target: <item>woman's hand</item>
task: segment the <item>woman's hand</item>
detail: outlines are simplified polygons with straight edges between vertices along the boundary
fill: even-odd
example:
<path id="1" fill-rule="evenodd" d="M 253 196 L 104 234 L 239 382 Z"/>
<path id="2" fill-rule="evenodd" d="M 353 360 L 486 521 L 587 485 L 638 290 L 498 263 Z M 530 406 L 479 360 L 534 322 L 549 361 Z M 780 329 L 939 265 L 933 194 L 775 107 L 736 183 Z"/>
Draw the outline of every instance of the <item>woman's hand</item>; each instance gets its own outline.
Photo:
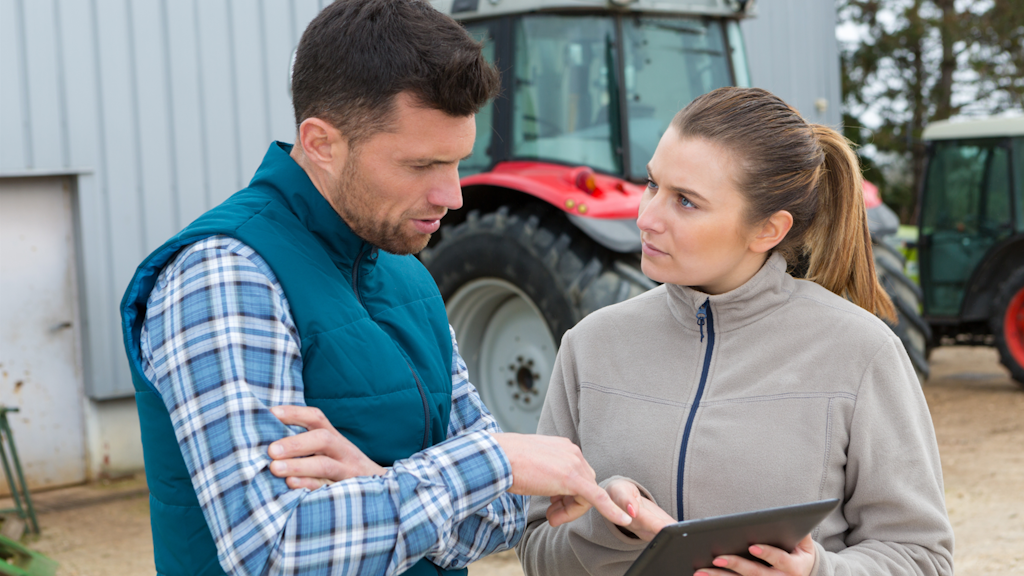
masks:
<path id="1" fill-rule="evenodd" d="M 630 531 L 642 540 L 648 542 L 652 540 L 663 527 L 676 521 L 653 502 L 642 495 L 635 484 L 625 479 L 618 479 L 611 482 L 606 489 L 613 502 L 626 512 L 632 519 L 631 523 L 623 527 Z"/>
<path id="2" fill-rule="evenodd" d="M 713 563 L 716 568 L 702 569 L 696 572 L 694 576 L 730 576 L 735 573 L 744 576 L 809 576 L 814 565 L 816 553 L 810 534 L 798 543 L 796 548 L 791 554 L 772 546 L 760 545 L 754 545 L 749 548 L 749 552 L 754 556 L 772 565 L 768 566 L 737 556 L 727 555 L 716 557 Z"/>

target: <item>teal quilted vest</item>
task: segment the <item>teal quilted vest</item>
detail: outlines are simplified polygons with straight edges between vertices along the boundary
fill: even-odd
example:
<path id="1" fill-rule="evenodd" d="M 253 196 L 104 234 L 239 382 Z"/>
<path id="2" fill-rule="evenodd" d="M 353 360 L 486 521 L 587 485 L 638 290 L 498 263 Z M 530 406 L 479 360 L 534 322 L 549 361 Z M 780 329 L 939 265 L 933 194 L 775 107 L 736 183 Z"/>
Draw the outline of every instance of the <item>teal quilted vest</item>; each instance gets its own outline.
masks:
<path id="1" fill-rule="evenodd" d="M 306 404 L 320 408 L 335 427 L 372 459 L 384 467 L 445 439 L 451 404 L 451 340 L 443 301 L 430 275 L 413 256 L 397 256 L 378 250 L 355 235 L 318 192 L 301 168 L 289 157 L 290 145 L 273 143 L 249 186 L 203 215 L 147 257 L 138 268 L 121 302 L 122 326 L 138 405 L 150 497 L 155 561 L 158 574 L 169 576 L 223 576 L 211 534 L 200 508 L 163 401 L 140 367 L 139 338 L 147 301 L 159 273 L 183 247 L 216 234 L 233 237 L 252 247 L 269 265 L 283 287 L 300 336 Z M 450 573 L 422 559 L 404 574 L 418 576 Z"/>

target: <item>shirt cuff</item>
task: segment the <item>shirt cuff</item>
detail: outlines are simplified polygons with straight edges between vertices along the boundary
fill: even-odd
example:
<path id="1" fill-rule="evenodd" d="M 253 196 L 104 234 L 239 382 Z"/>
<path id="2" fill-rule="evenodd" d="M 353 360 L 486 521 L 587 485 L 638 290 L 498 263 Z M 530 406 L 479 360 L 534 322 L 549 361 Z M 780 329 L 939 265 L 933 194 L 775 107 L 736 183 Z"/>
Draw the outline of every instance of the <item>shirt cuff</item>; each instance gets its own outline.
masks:
<path id="1" fill-rule="evenodd" d="M 455 436 L 425 452 L 433 452 L 434 448 L 441 449 L 430 456 L 438 467 L 452 497 L 452 520 L 457 523 L 467 518 L 499 497 L 512 486 L 512 471 L 510 462 L 498 443 L 488 431 L 477 431 Z"/>

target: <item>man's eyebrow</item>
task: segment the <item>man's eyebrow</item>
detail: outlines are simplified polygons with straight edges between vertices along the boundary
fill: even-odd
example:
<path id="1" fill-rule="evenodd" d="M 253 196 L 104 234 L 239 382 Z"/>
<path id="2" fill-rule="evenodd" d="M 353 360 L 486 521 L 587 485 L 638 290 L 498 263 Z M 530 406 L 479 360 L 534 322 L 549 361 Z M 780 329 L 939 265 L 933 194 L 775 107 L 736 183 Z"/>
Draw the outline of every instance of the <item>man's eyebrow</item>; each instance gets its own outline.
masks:
<path id="1" fill-rule="evenodd" d="M 466 161 L 472 157 L 473 153 L 472 153 L 462 158 L 455 160 L 442 160 L 435 158 L 412 158 L 406 161 L 409 165 L 423 165 L 446 164 L 452 164 L 456 162 Z"/>
<path id="2" fill-rule="evenodd" d="M 659 186 L 668 188 L 672 191 L 683 195 L 692 200 L 696 200 L 700 202 L 707 202 L 707 199 L 702 195 L 694 190 L 668 184 L 659 185 Z M 653 179 L 649 163 L 646 167 L 649 178 Z"/>

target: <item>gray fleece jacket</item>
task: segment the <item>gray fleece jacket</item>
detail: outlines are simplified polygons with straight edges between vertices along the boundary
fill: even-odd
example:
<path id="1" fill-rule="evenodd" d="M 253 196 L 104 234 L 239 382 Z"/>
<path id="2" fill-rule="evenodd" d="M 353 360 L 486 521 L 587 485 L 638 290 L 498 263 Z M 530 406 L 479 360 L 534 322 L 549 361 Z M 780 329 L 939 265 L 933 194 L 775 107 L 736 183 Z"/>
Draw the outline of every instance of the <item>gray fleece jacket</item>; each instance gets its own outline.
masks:
<path id="1" fill-rule="evenodd" d="M 751 280 L 734 291 L 712 296 L 678 285 L 664 285 L 635 298 L 591 314 L 563 337 L 537 432 L 566 437 L 576 442 L 604 485 L 614 476 L 627 477 L 673 518 L 694 519 L 831 498 L 844 501 L 812 534 L 818 548 L 814 575 L 952 575 L 953 534 L 945 508 L 940 462 L 931 418 L 913 368 L 898 338 L 875 316 L 813 283 L 788 276 L 784 258 L 774 254 Z M 621 576 L 646 544 L 626 536 L 592 510 L 577 521 L 553 529 L 543 518 L 550 499 L 534 497 L 529 506 L 527 530 L 516 550 L 528 576 Z"/>

